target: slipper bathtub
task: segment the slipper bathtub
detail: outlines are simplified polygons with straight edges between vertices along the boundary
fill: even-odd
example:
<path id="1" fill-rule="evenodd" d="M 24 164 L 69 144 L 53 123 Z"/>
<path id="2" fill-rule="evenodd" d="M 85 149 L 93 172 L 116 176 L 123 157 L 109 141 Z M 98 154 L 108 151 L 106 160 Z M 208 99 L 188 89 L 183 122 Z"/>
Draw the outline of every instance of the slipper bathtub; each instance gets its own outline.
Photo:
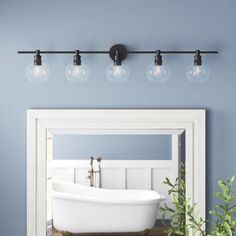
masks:
<path id="1" fill-rule="evenodd" d="M 154 226 L 159 205 L 159 203 L 165 198 L 156 192 L 147 190 L 113 190 L 90 187 L 64 182 L 53 182 L 53 224 L 56 229 L 60 231 L 67 231 L 73 233 L 116 232 L 138 232 Z"/>

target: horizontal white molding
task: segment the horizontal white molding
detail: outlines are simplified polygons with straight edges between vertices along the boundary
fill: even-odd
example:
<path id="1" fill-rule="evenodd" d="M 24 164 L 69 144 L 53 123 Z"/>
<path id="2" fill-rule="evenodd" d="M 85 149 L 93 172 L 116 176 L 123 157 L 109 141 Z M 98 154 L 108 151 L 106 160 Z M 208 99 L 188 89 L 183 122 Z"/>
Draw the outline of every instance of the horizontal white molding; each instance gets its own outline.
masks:
<path id="1" fill-rule="evenodd" d="M 122 134 L 129 135 L 179 135 L 183 133 L 185 131 L 182 129 L 161 129 L 151 130 L 153 129 L 147 130 L 131 130 L 127 129 L 123 130 L 119 129 L 120 130 L 93 130 L 95 129 L 89 130 L 84 130 L 78 129 L 80 130 L 50 130 L 51 133 L 55 135 L 62 135 L 60 134 L 66 135 L 64 134 L 73 135 L 124 135 Z"/>
<path id="2" fill-rule="evenodd" d="M 101 165 L 102 168 L 114 168 L 118 167 L 122 168 L 123 167 L 130 168 L 134 167 L 136 168 L 140 168 L 144 167 L 145 168 L 152 167 L 167 168 L 171 168 L 174 164 L 172 160 L 102 160 Z M 53 168 L 89 168 L 90 164 L 90 160 L 53 160 L 52 164 Z M 95 168 L 97 166 L 97 162 L 95 161 L 94 160 L 94 164 Z"/>

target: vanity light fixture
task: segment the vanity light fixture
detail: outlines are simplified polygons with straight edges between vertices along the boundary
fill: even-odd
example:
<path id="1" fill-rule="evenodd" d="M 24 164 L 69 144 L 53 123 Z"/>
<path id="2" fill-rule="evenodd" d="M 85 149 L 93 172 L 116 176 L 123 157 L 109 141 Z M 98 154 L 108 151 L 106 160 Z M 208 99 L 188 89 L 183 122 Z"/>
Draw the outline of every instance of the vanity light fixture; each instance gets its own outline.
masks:
<path id="1" fill-rule="evenodd" d="M 149 81 L 154 82 L 165 82 L 169 79 L 171 72 L 168 66 L 164 65 L 163 64 L 161 52 L 160 50 L 157 50 L 155 57 L 154 64 L 150 64 L 147 69 L 147 76 L 149 80 Z"/>
<path id="2" fill-rule="evenodd" d="M 124 82 L 128 79 L 129 75 L 129 67 L 126 65 L 121 63 L 127 56 L 127 52 L 126 48 L 122 45 L 118 45 L 115 45 L 110 49 L 109 54 L 114 63 L 109 65 L 108 66 L 106 70 L 106 74 L 109 81 L 112 82 Z"/>
<path id="3" fill-rule="evenodd" d="M 87 65 L 81 62 L 81 54 L 108 54 L 112 60 L 114 62 L 108 66 L 106 70 L 106 74 L 109 81 L 114 82 L 125 82 L 128 78 L 130 73 L 129 68 L 124 62 L 128 54 L 154 54 L 155 56 L 154 64 L 149 65 L 147 69 L 147 76 L 150 82 L 164 82 L 168 80 L 171 73 L 169 67 L 163 64 L 162 57 L 163 54 L 194 54 L 194 64 L 189 65 L 186 71 L 187 78 L 192 82 L 200 82 L 207 81 L 210 75 L 209 68 L 202 64 L 202 54 L 217 54 L 219 51 L 199 51 L 201 50 L 185 51 L 180 50 L 174 51 L 170 51 L 154 50 L 144 51 L 140 50 L 136 51 L 127 50 L 125 46 L 120 44 L 115 44 L 117 45 L 112 46 L 109 51 L 84 51 L 80 50 L 70 51 L 42 51 L 38 50 L 34 51 L 18 51 L 19 54 L 35 54 L 34 58 L 34 62 L 29 65 L 26 70 L 27 78 L 32 82 L 44 82 L 48 79 L 49 75 L 49 69 L 45 63 L 42 63 L 41 54 L 74 54 L 74 58 L 73 63 L 67 66 L 66 71 L 66 76 L 70 82 L 84 82 L 88 79 L 89 75 L 89 69 Z"/>
<path id="4" fill-rule="evenodd" d="M 209 78 L 210 74 L 210 70 L 209 69 L 206 65 L 202 65 L 202 57 L 200 54 L 200 50 L 196 50 L 196 52 L 194 58 L 194 64 L 190 64 L 187 68 L 186 71 L 187 78 L 188 78 L 190 82 L 206 82 Z"/>
<path id="5" fill-rule="evenodd" d="M 42 63 L 42 58 L 40 54 L 40 50 L 36 50 L 35 52 L 34 61 L 29 64 L 26 69 L 26 75 L 29 81 L 35 83 L 41 83 L 47 81 L 48 78 L 50 73 L 49 68 L 43 61 Z"/>
<path id="6" fill-rule="evenodd" d="M 75 50 L 75 54 L 74 56 L 73 63 L 70 63 L 66 68 L 65 72 L 67 79 L 71 82 L 84 82 L 88 79 L 89 75 L 89 70 L 88 66 L 84 63 L 81 63 L 81 59 L 80 52 L 79 50 Z"/>

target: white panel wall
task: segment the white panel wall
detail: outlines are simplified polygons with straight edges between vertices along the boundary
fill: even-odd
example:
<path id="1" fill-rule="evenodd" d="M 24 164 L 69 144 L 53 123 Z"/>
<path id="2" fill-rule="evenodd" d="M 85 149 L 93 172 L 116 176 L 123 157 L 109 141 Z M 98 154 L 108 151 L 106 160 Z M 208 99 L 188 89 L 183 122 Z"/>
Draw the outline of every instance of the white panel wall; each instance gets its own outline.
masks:
<path id="1" fill-rule="evenodd" d="M 120 168 L 103 168 L 101 172 L 101 184 L 102 188 L 115 189 L 124 189 L 122 181 L 122 172 Z"/>
<path id="2" fill-rule="evenodd" d="M 127 187 L 125 188 L 130 189 L 148 189 L 147 182 L 147 169 L 145 168 L 127 168 L 126 185 Z"/>
<path id="3" fill-rule="evenodd" d="M 74 182 L 74 169 L 72 168 L 67 168 L 59 167 L 57 168 L 53 168 L 53 180 L 61 180 L 70 182 Z"/>

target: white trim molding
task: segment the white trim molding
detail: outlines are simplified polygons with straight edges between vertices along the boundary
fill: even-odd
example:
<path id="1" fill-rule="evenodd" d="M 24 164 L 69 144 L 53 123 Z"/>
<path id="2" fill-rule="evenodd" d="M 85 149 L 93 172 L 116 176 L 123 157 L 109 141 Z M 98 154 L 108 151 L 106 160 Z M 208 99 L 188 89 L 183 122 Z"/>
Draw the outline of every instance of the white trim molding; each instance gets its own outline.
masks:
<path id="1" fill-rule="evenodd" d="M 205 220 L 205 131 L 205 110 L 200 109 L 178 110 L 142 109 L 102 109 L 48 110 L 45 109 L 41 110 L 28 110 L 27 115 L 27 236 L 46 236 L 46 224 L 47 219 L 46 214 L 46 185 L 47 134 L 49 132 L 54 132 L 67 133 L 74 130 L 85 132 L 97 132 L 105 133 L 116 130 L 120 134 L 124 134 L 130 131 L 150 131 L 150 133 L 156 131 L 166 133 L 166 130 L 184 130 L 185 136 L 186 175 L 187 197 L 191 197 L 192 201 L 197 203 L 196 212 Z"/>

